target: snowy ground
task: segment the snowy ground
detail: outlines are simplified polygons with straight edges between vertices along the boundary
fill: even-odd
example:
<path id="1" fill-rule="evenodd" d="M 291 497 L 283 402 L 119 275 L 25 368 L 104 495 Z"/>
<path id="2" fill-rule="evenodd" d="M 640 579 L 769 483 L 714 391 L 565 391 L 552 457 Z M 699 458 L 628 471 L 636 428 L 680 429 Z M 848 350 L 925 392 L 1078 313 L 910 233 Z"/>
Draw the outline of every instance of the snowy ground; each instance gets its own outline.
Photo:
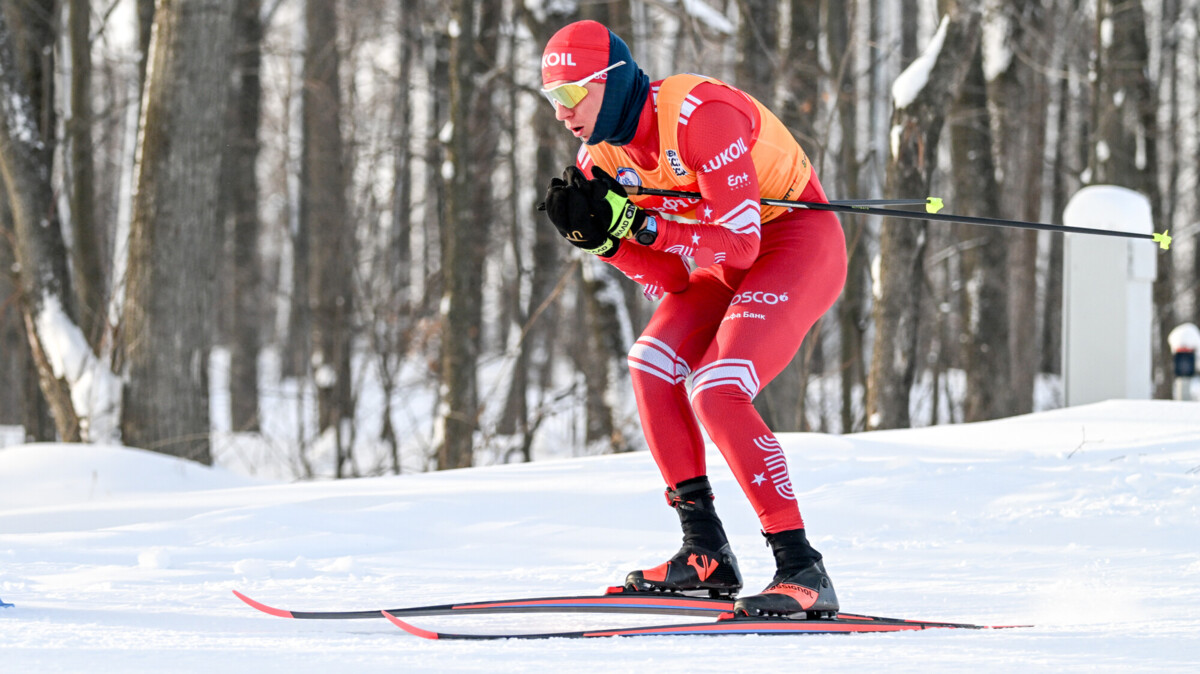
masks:
<path id="1" fill-rule="evenodd" d="M 657 564 L 678 546 L 677 526 L 648 453 L 345 481 L 274 484 L 130 449 L 56 445 L 19 446 L 0 450 L 0 598 L 16 607 L 0 609 L 0 669 L 17 672 L 256 671 L 541 671 L 566 665 L 573 671 L 1014 671 L 1193 671 L 1200 660 L 1200 403 L 1117 401 L 989 423 L 841 436 L 782 435 L 810 534 L 824 553 L 844 608 L 863 613 L 998 624 L 1033 623 L 1025 630 L 796 637 L 676 637 L 574 641 L 465 643 L 420 641 L 381 621 L 287 621 L 257 613 L 232 597 L 233 588 L 266 602 L 303 610 L 387 607 L 466 600 L 599 591 L 632 568 Z M 709 457 L 719 503 L 751 590 L 763 585 L 772 571 L 752 513 L 715 451 Z M 560 630 L 630 623 L 627 617 L 569 615 L 420 619 L 415 623 L 465 631 L 482 628 Z"/>

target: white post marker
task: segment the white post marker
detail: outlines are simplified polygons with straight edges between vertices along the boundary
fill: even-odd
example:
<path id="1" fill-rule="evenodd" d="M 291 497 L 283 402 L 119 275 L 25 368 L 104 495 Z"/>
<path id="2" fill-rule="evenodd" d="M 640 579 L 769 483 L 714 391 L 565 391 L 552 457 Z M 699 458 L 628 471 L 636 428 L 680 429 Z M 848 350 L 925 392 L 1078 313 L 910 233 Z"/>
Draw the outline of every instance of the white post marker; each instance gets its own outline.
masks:
<path id="1" fill-rule="evenodd" d="M 1200 350 L 1200 329 L 1194 323 L 1184 323 L 1173 329 L 1167 338 L 1174 357 L 1174 368 L 1173 399 L 1178 400 L 1196 400 L 1200 398 L 1195 391 L 1196 373 L 1196 355 Z"/>
<path id="2" fill-rule="evenodd" d="M 1064 245 L 1063 352 L 1064 390 L 1067 407 L 1112 399 L 1148 399 L 1152 397 L 1152 285 L 1157 273 L 1157 247 L 1145 245 L 1143 241 L 1066 233 Z M 1072 197 L 1064 212 L 1064 224 L 1071 227 L 1085 227 L 1137 233 L 1154 233 L 1149 199 L 1134 191 L 1116 186 L 1100 185 L 1083 188 Z"/>

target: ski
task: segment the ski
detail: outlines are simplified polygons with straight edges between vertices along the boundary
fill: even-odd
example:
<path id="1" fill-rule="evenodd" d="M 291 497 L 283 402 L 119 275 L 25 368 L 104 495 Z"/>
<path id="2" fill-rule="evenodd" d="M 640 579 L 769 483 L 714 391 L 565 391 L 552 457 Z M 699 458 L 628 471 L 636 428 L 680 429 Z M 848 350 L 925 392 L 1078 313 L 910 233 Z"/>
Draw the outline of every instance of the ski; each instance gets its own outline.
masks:
<path id="1" fill-rule="evenodd" d="M 284 618 L 326 620 L 387 618 L 399 626 L 398 619 L 427 616 L 520 613 L 603 613 L 652 614 L 717 618 L 731 614 L 734 601 L 665 593 L 630 592 L 621 587 L 610 587 L 604 595 L 536 597 L 384 609 L 337 611 L 296 611 L 272 607 L 234 590 L 233 594 L 246 604 L 266 614 Z M 794 629 L 795 624 L 806 621 L 784 620 L 784 632 L 813 632 L 813 623 L 836 625 L 828 631 L 895 631 L 899 629 L 948 628 L 983 628 L 978 626 L 955 623 L 892 618 L 846 613 L 841 613 L 832 621 L 808 621 L 809 629 Z M 846 630 L 845 625 L 857 626 L 861 629 Z M 769 619 L 771 625 L 778 625 L 779 619 Z M 457 638 L 449 635 L 442 638 Z M 876 629 L 863 629 L 872 626 Z"/>
<path id="2" fill-rule="evenodd" d="M 479 640 L 577 638 L 686 635 L 720 636 L 725 635 L 804 635 L 893 632 L 933 629 L 968 629 L 975 630 L 1008 628 L 1018 626 L 989 626 L 966 624 L 841 615 L 831 619 L 797 620 L 782 618 L 734 618 L 731 613 L 714 622 L 684 623 L 624 628 L 542 633 L 493 633 L 477 634 L 438 632 L 417 627 L 384 610 L 383 615 L 393 624 L 412 635 L 431 640 Z"/>
<path id="3" fill-rule="evenodd" d="M 524 613 L 544 612 L 627 613 L 715 617 L 732 610 L 733 600 L 704 598 L 678 594 L 629 592 L 620 587 L 612 587 L 603 595 L 548 597 L 537 597 L 385 609 L 337 611 L 296 611 L 274 607 L 255 600 L 236 590 L 232 593 L 246 604 L 266 614 L 283 618 L 329 620 L 334 619 L 381 619 L 385 611 L 393 616 L 408 617 L 465 614 Z"/>

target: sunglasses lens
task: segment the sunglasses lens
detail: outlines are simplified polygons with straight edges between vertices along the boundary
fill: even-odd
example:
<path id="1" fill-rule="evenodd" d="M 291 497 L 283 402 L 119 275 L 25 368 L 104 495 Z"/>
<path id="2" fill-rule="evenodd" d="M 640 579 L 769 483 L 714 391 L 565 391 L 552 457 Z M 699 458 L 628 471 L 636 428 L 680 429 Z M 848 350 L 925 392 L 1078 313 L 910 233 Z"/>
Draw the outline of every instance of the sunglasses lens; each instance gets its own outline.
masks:
<path id="1" fill-rule="evenodd" d="M 587 88 L 576 84 L 564 84 L 549 90 L 543 90 L 543 93 L 552 104 L 556 103 L 568 108 L 573 108 L 587 96 Z"/>

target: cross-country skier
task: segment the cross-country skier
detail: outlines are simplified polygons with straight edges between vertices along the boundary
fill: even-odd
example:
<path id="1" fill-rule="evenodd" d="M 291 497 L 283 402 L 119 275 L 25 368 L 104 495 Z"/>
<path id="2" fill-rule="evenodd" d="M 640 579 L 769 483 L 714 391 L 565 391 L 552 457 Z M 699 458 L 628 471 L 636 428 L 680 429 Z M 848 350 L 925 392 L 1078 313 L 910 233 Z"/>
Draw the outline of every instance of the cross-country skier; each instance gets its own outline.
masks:
<path id="1" fill-rule="evenodd" d="M 742 588 L 742 579 L 714 504 L 697 417 L 716 444 L 757 513 L 778 567 L 774 578 L 760 594 L 738 598 L 734 611 L 748 615 L 830 614 L 840 608 L 820 554 L 808 542 L 781 446 L 751 403 L 756 394 L 789 364 L 810 327 L 836 300 L 847 274 L 845 244 L 840 224 L 834 213 L 760 206 L 760 197 L 825 202 L 826 197 L 803 150 L 776 116 L 748 94 L 713 78 L 683 73 L 652 83 L 633 59 L 626 44 L 599 22 L 577 21 L 556 32 L 541 57 L 543 90 L 564 126 L 583 142 L 574 165 L 550 183 L 543 205 L 552 223 L 571 244 L 599 256 L 663 300 L 627 358 L 646 440 L 667 485 L 666 498 L 681 519 L 684 546 L 662 566 L 629 572 L 625 585 L 636 590 L 704 590 L 732 597 Z M 624 185 L 700 192 L 700 200 L 627 195 Z"/>

